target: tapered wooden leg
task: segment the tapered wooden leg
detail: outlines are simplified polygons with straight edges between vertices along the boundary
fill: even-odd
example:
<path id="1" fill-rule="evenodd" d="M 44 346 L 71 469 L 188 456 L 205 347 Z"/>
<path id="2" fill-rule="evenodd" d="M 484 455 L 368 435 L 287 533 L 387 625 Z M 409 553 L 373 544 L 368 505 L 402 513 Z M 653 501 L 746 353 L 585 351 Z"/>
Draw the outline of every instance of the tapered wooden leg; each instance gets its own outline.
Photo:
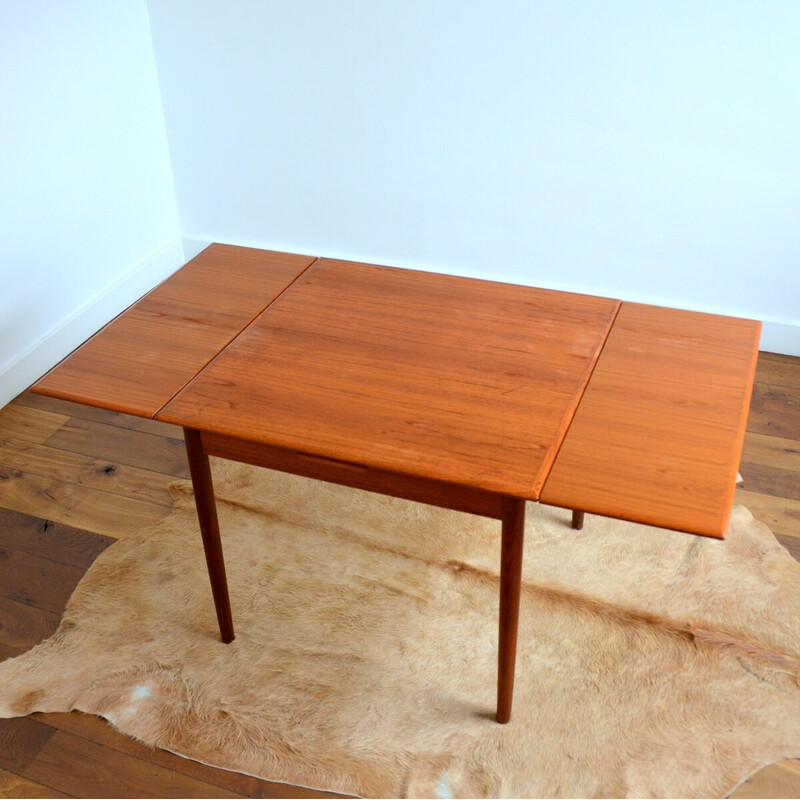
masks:
<path id="1" fill-rule="evenodd" d="M 498 666 L 497 709 L 496 718 L 499 723 L 506 723 L 510 720 L 513 696 L 520 597 L 525 515 L 525 500 L 507 498 L 504 504 L 504 513 L 502 527 Z"/>
<path id="2" fill-rule="evenodd" d="M 583 528 L 584 520 L 584 512 L 582 511 L 573 510 L 572 515 L 572 528 L 576 530 L 580 530 Z"/>
<path id="3" fill-rule="evenodd" d="M 185 444 L 193 487 L 198 518 L 221 638 L 224 643 L 230 643 L 234 638 L 234 633 L 230 603 L 211 473 L 208 455 L 204 452 L 199 432 L 184 427 Z"/>

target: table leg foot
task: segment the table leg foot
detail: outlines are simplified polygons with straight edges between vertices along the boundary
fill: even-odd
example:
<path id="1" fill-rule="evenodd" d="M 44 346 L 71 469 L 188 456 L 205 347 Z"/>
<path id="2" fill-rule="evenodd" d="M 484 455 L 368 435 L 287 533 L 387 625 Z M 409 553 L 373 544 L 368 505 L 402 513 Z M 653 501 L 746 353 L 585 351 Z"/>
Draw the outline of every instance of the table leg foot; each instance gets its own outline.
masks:
<path id="1" fill-rule="evenodd" d="M 572 528 L 576 530 L 580 530 L 583 528 L 584 520 L 584 512 L 582 511 L 572 510 Z"/>
<path id="2" fill-rule="evenodd" d="M 209 459 L 203 448 L 200 433 L 192 429 L 184 428 L 185 444 L 194 492 L 198 518 L 205 554 L 209 577 L 222 641 L 227 644 L 234 640 L 234 633 L 228 589 Z"/>
<path id="3" fill-rule="evenodd" d="M 498 665 L 497 707 L 496 718 L 498 723 L 506 723 L 510 720 L 513 696 L 520 597 L 525 515 L 525 500 L 510 498 L 505 501 L 502 527 Z"/>

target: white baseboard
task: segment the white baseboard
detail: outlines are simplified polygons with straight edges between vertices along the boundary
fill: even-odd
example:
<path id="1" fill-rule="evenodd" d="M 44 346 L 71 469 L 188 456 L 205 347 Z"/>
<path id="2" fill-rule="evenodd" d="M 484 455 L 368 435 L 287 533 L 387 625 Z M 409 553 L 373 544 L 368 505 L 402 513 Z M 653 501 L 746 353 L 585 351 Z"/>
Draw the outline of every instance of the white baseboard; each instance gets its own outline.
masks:
<path id="1" fill-rule="evenodd" d="M 800 323 L 790 323 L 763 321 L 760 349 L 764 351 L 800 357 Z"/>
<path id="2" fill-rule="evenodd" d="M 135 266 L 113 284 L 91 298 L 11 360 L 0 372 L 0 408 L 24 390 L 109 321 L 163 280 L 168 277 L 185 262 L 182 239 L 176 238 L 141 263 Z"/>

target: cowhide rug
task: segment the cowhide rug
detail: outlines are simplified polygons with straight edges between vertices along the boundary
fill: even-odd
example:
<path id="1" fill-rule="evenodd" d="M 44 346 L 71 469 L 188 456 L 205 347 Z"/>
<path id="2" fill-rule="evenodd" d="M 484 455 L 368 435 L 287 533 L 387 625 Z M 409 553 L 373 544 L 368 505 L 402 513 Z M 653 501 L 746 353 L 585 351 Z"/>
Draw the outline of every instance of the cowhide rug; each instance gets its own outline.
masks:
<path id="1" fill-rule="evenodd" d="M 175 510 L 164 522 L 120 540 L 101 555 L 75 591 L 57 633 L 33 650 L 0 666 L 0 716 L 77 709 L 102 716 L 129 735 L 200 761 L 274 780 L 369 796 L 723 796 L 762 765 L 800 754 L 800 568 L 766 528 L 739 506 L 724 543 L 590 516 L 582 532 L 571 530 L 568 511 L 529 506 L 514 715 L 506 727 L 493 722 L 495 698 L 499 523 L 217 460 L 214 468 L 237 638 L 230 646 L 220 644 L 189 484 L 174 486 Z"/>

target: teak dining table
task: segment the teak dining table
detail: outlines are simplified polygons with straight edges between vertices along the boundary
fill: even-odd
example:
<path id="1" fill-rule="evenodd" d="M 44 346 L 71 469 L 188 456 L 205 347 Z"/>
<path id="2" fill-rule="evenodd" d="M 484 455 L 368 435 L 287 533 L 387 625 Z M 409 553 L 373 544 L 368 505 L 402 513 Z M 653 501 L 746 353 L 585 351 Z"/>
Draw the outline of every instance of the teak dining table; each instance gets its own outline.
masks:
<path id="1" fill-rule="evenodd" d="M 209 458 L 213 455 L 501 520 L 497 720 L 508 723 L 512 708 L 526 501 L 538 501 L 573 510 L 573 527 L 589 512 L 710 537 L 724 537 L 731 508 L 757 356 L 760 322 L 427 272 L 214 244 L 102 329 L 34 385 L 35 392 L 182 426 L 221 639 L 230 643 L 234 634 Z"/>

